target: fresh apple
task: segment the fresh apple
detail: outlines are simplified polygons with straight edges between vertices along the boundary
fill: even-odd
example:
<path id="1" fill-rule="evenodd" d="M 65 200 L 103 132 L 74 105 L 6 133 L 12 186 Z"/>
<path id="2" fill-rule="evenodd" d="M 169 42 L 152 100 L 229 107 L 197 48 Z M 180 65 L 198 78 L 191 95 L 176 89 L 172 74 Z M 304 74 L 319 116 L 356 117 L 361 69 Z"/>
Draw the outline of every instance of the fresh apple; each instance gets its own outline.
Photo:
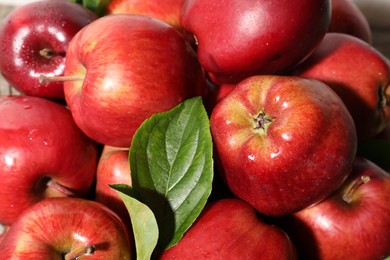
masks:
<path id="1" fill-rule="evenodd" d="M 390 175 L 375 164 L 368 160 L 361 157 L 357 157 L 351 174 L 341 187 L 325 200 L 315 206 L 304 209 L 284 219 L 284 227 L 297 247 L 300 259 L 346 259 L 363 260 L 384 259 L 390 256 Z"/>
<path id="2" fill-rule="evenodd" d="M 313 55 L 297 68 L 293 75 L 316 79 L 322 81 L 331 87 L 341 98 L 350 112 L 354 120 L 359 141 L 365 140 L 373 137 L 380 133 L 390 122 L 390 110 L 388 105 L 390 96 L 390 60 L 371 45 L 356 37 L 342 33 L 327 33 L 320 45 Z"/>
<path id="3" fill-rule="evenodd" d="M 54 76 L 62 75 L 64 71 L 66 53 L 69 42 L 76 33 L 82 28 L 97 18 L 96 14 L 81 5 L 64 0 L 53 0 L 49 1 L 41 0 L 18 6 L 6 17 L 2 21 L 0 28 L 0 70 L 5 79 L 16 89 L 27 95 L 44 97 L 58 99 L 63 99 L 64 97 L 62 82 L 51 82 L 41 83 L 39 80 L 39 75 Z"/>
<path id="4" fill-rule="evenodd" d="M 175 28 L 180 31 L 184 31 L 183 30 L 180 24 L 180 14 L 182 6 L 186 0 L 166 0 L 162 1 L 156 0 L 111 0 L 107 6 L 107 14 L 139 14 L 155 18 L 167 23 Z"/>
<path id="5" fill-rule="evenodd" d="M 356 152 L 357 140 L 353 119 L 342 101 L 332 89 L 320 81 L 297 77 L 266 75 L 260 75 L 247 78 L 241 82 L 222 100 L 215 106 L 210 119 L 211 129 L 216 150 L 223 169 L 220 173 L 233 193 L 238 197 L 249 203 L 261 213 L 270 216 L 283 216 L 297 211 L 323 200 L 345 180 L 351 169 Z"/>
<path id="6" fill-rule="evenodd" d="M 327 31 L 331 17 L 331 0 L 292 1 L 278 0 L 269 1 L 257 0 L 232 0 L 226 1 L 188 0 L 183 4 L 180 22 L 184 29 L 192 33 L 197 41 L 197 49 L 200 63 L 209 74 L 212 81 L 218 84 L 224 83 L 235 84 L 249 76 L 260 74 L 280 74 L 293 67 L 309 56 L 318 45 Z"/>
<path id="7" fill-rule="evenodd" d="M 17 220 L 11 227 L 0 245 L 0 259 L 73 259 L 132 259 L 132 248 L 130 242 L 130 237 L 122 221 L 117 215 L 102 204 L 91 200 L 66 197 L 68 198 L 49 198 L 39 202 L 23 212 Z"/>
<path id="8" fill-rule="evenodd" d="M 272 260 L 297 259 L 295 248 L 291 241 L 284 231 L 277 227 L 267 223 L 257 216 L 255 209 L 245 202 L 235 198 L 228 198 L 209 203 L 195 222 L 176 245 L 163 252 L 160 260 L 179 259 L 247 259 L 249 260 L 256 259 Z"/>
<path id="9" fill-rule="evenodd" d="M 64 74 L 68 77 L 64 84 L 65 99 L 77 124 L 89 137 L 102 144 L 117 147 L 130 147 L 132 137 L 143 121 L 155 113 L 169 110 L 186 99 L 195 96 L 204 96 L 207 89 L 206 79 L 202 69 L 197 60 L 196 54 L 188 42 L 171 26 L 159 20 L 141 15 L 118 14 L 105 16 L 88 25 L 76 34 L 69 45 L 66 57 L 66 66 Z"/>
<path id="10" fill-rule="evenodd" d="M 129 148 L 118 148 L 105 145 L 104 147 L 97 166 L 96 177 L 95 200 L 107 206 L 119 215 L 128 226 L 131 225 L 129 213 L 117 191 L 116 191 L 108 185 L 115 184 L 126 184 L 131 186 L 131 176 L 129 160 Z"/>
<path id="11" fill-rule="evenodd" d="M 44 98 L 28 96 L 0 96 L 0 113 L 1 117 L 0 124 L 0 223 L 7 225 L 13 223 L 21 212 L 44 198 L 54 196 L 87 196 L 94 183 L 98 158 L 98 151 L 96 143 L 87 137 L 76 125 L 69 110 L 62 105 Z"/>
<path id="12" fill-rule="evenodd" d="M 372 34 L 371 29 L 369 23 L 367 19 L 363 13 L 353 0 L 332 0 L 332 12 L 331 21 L 327 32 L 336 32 L 349 34 L 359 38 L 365 41 L 370 44 L 372 43 Z"/>

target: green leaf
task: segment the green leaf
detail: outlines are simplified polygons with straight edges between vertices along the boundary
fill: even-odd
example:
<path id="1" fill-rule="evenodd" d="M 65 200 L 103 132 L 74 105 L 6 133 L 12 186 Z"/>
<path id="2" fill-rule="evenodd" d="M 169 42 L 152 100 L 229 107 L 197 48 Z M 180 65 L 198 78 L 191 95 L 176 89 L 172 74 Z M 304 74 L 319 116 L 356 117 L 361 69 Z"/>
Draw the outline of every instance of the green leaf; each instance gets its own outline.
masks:
<path id="1" fill-rule="evenodd" d="M 116 190 L 120 197 L 123 201 L 130 215 L 132 226 L 136 247 L 136 251 L 137 259 L 142 260 L 147 260 L 151 259 L 154 250 L 157 244 L 158 239 L 159 235 L 158 226 L 155 218 L 152 212 L 148 206 L 140 202 L 131 196 L 132 190 L 130 186 L 123 184 L 117 184 L 115 185 L 110 185 L 110 187 Z"/>
<path id="2" fill-rule="evenodd" d="M 366 141 L 358 143 L 358 149 L 357 154 L 368 159 L 387 171 L 390 171 L 390 140 L 380 139 L 371 139 Z"/>
<path id="3" fill-rule="evenodd" d="M 208 117 L 200 97 L 194 97 L 183 102 L 171 110 L 166 112 L 155 114 L 144 122 L 134 136 L 130 151 L 130 160 L 132 184 L 135 197 L 150 207 L 156 217 L 160 232 L 158 250 L 164 250 L 176 244 L 202 211 L 211 192 L 213 175 L 212 142 Z"/>
<path id="4" fill-rule="evenodd" d="M 99 16 L 103 16 L 105 14 L 106 10 L 107 7 L 111 0 L 71 0 L 69 1 L 74 2 L 80 4 L 86 8 L 89 9 L 94 12 Z"/>

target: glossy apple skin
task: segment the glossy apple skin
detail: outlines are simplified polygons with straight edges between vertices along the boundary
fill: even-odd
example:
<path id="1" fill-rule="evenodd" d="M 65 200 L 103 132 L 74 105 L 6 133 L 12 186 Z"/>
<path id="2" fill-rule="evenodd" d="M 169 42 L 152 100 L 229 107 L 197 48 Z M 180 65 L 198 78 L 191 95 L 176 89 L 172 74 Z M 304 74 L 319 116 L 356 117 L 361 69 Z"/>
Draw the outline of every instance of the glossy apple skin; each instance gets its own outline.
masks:
<path id="1" fill-rule="evenodd" d="M 13 223 L 19 214 L 27 208 L 46 197 L 51 196 L 67 196 L 49 184 L 59 184 L 66 188 L 76 196 L 86 196 L 94 182 L 98 157 L 98 152 L 96 143 L 87 137 L 76 125 L 70 112 L 64 106 L 40 97 L 24 96 L 0 96 L 0 112 L 1 116 L 0 125 L 0 223 L 7 224 Z"/>
<path id="2" fill-rule="evenodd" d="M 349 34 L 359 38 L 365 41 L 370 44 L 372 43 L 372 34 L 370 26 L 368 21 L 366 17 L 353 0 L 332 0 L 332 12 L 331 21 L 327 32 L 336 32 Z"/>
<path id="3" fill-rule="evenodd" d="M 174 28 L 156 19 L 140 15 L 123 15 L 119 14 L 106 16 L 99 19 L 82 29 L 70 42 L 67 54 L 65 75 L 85 75 L 84 80 L 64 82 L 65 97 L 76 122 L 83 131 L 93 139 L 102 144 L 118 147 L 130 147 L 133 135 L 143 121 L 155 113 L 169 110 L 186 99 L 195 96 L 204 96 L 207 89 L 205 76 L 192 48 Z"/>
<path id="4" fill-rule="evenodd" d="M 229 0 L 219 1 L 197 0 L 189 0 L 183 5 L 180 22 L 184 29 L 194 34 L 198 43 L 197 49 L 200 63 L 212 76 L 213 82 L 234 84 L 249 76 L 261 74 L 279 74 L 284 72 L 304 60 L 320 42 L 327 30 L 330 22 L 331 14 L 330 0 L 292 1 L 277 0 L 272 1 L 252 0 Z"/>
<path id="5" fill-rule="evenodd" d="M 182 28 L 180 24 L 180 14 L 182 6 L 186 0 L 167 0 L 163 1 L 155 0 L 111 0 L 107 7 L 107 14 L 139 14 L 144 15 L 158 19 L 165 22 L 180 31 L 182 31 Z"/>
<path id="6" fill-rule="evenodd" d="M 122 200 L 116 191 L 112 189 L 109 185 L 114 184 L 126 184 L 132 186 L 129 158 L 129 148 L 120 148 L 108 146 L 105 146 L 100 157 L 98 164 L 96 173 L 95 200 L 107 206 L 119 215 L 129 227 L 131 224 L 129 214 Z"/>
<path id="7" fill-rule="evenodd" d="M 121 219 L 113 212 L 103 205 L 94 201 L 78 198 L 49 198 L 39 202 L 28 209 L 22 214 L 9 230 L 0 247 L 0 259 L 67 259 L 63 256 L 73 251 L 88 245 L 94 245 L 95 249 L 94 254 L 88 258 L 95 259 L 132 259 L 131 253 L 130 238 Z M 89 257 L 80 257 L 80 259 L 86 259 Z"/>
<path id="8" fill-rule="evenodd" d="M 62 82 L 39 83 L 39 75 L 54 76 L 62 75 L 64 71 L 65 61 L 65 56 L 69 42 L 74 35 L 82 28 L 98 17 L 91 11 L 78 4 L 63 0 L 56 0 L 46 1 L 42 0 L 22 5 L 15 8 L 7 17 L 3 19 L 0 28 L 0 69 L 3 76 L 14 88 L 27 95 L 59 99 L 63 99 L 64 97 Z M 52 54 L 47 57 L 41 55 L 40 51 L 45 49 L 51 50 Z"/>
<path id="9" fill-rule="evenodd" d="M 262 220 L 256 215 L 256 211 L 250 205 L 245 202 L 235 198 L 228 198 L 209 203 L 196 221 L 177 244 L 164 252 L 161 257 L 160 260 L 179 259 L 265 259 L 297 259 L 295 249 L 289 238 L 284 231 L 277 227 L 267 223 Z"/>
<path id="10" fill-rule="evenodd" d="M 223 169 L 220 173 L 233 193 L 238 197 L 246 201 L 264 215 L 275 216 L 287 215 L 314 204 L 325 198 L 345 180 L 351 168 L 356 151 L 357 141 L 355 127 L 351 116 L 339 97 L 327 86 L 319 81 L 297 77 L 279 76 L 260 76 L 251 77 L 239 83 L 213 110 L 210 121 L 212 134 L 217 153 Z M 259 123 L 261 120 L 270 121 L 263 126 Z M 266 114 L 261 118 L 260 113 Z"/>
<path id="11" fill-rule="evenodd" d="M 296 213 L 286 219 L 284 227 L 296 245 L 302 259 L 350 259 L 361 260 L 384 259 L 390 254 L 390 175 L 385 171 L 367 159 L 357 157 L 351 174 L 344 184 L 328 198 L 319 204 Z M 362 176 L 370 176 L 370 181 L 362 184 L 354 191 L 350 202 L 345 201 L 343 197 L 355 182 L 359 182 Z"/>
<path id="12" fill-rule="evenodd" d="M 388 105 L 388 101 L 390 94 L 390 60 L 369 44 L 358 38 L 347 34 L 339 33 L 327 33 L 319 47 L 308 60 L 299 66 L 294 74 L 298 76 L 312 78 L 323 81 L 333 89 L 341 98 L 346 105 L 354 120 L 356 127 L 359 141 L 369 139 L 380 133 L 390 121 L 390 110 Z"/>

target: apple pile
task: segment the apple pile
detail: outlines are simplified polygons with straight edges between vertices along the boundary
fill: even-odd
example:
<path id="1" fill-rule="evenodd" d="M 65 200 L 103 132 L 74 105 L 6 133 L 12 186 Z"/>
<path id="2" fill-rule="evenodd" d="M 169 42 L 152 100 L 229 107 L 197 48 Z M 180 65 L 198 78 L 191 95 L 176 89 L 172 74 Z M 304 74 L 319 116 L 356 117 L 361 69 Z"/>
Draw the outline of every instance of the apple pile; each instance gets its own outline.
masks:
<path id="1" fill-rule="evenodd" d="M 375 260 L 390 259 L 390 94 L 390 60 L 373 46 L 370 26 L 359 8 L 350 0 L 305 0 L 285 1 L 239 0 L 219 1 L 197 0 L 103 0 L 97 1 L 39 0 L 16 8 L 0 23 L 0 71 L 5 79 L 20 95 L 0 95 L 0 259 L 297 259 L 340 259 Z"/>

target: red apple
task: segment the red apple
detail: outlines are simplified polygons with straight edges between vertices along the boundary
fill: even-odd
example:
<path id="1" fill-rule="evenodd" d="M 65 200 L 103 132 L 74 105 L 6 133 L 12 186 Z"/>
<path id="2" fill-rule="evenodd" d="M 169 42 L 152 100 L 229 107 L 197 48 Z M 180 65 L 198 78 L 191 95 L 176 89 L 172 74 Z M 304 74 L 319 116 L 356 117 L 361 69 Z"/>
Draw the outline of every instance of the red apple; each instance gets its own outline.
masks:
<path id="1" fill-rule="evenodd" d="M 169 110 L 186 99 L 194 96 L 203 95 L 206 89 L 206 81 L 203 71 L 198 62 L 194 51 L 188 42 L 187 43 L 176 29 L 156 19 L 140 15 L 120 14 L 105 16 L 84 27 L 70 42 L 66 57 L 66 64 L 65 75 L 80 78 L 64 82 L 65 98 L 76 122 L 87 135 L 96 141 L 103 144 L 118 147 L 130 147 L 133 135 L 143 121 L 155 113 Z"/>
<path id="2" fill-rule="evenodd" d="M 316 80 L 296 77 L 259 75 L 251 77 L 239 83 L 213 110 L 210 121 L 213 138 L 217 154 L 223 168 L 220 172 L 231 190 L 236 196 L 246 201 L 264 215 L 275 216 L 287 215 L 323 200 L 344 181 L 349 173 L 355 156 L 357 143 L 355 127 L 351 116 L 341 99 L 325 84 Z"/>
<path id="3" fill-rule="evenodd" d="M 156 0 L 111 0 L 107 7 L 107 14 L 139 14 L 155 18 L 165 22 L 180 31 L 182 31 L 182 28 L 180 24 L 180 14 L 182 6 L 186 0 L 166 0 L 162 1 Z"/>
<path id="4" fill-rule="evenodd" d="M 302 259 L 348 259 L 361 260 L 384 259 L 390 255 L 390 175 L 372 162 L 360 157 L 354 163 L 354 167 L 349 177 L 340 188 L 324 201 L 312 207 L 304 209 L 290 216 L 285 222 L 285 227 L 296 245 Z"/>
<path id="5" fill-rule="evenodd" d="M 294 246 L 285 232 L 277 227 L 265 222 L 258 217 L 255 210 L 248 204 L 236 198 L 218 200 L 208 204 L 196 221 L 185 234 L 181 240 L 174 246 L 162 253 L 161 260 L 176 259 L 244 259 L 250 260 L 255 259 L 271 260 L 296 259 L 296 252 Z"/>
<path id="6" fill-rule="evenodd" d="M 369 23 L 367 19 L 363 13 L 353 0 L 332 0 L 332 13 L 330 25 L 329 24 L 328 32 L 336 32 L 349 34 L 359 38 L 371 44 L 372 42 L 372 34 L 371 29 Z"/>
<path id="7" fill-rule="evenodd" d="M 250 0 L 211 1 L 207 0 L 187 0 L 182 8 L 181 23 L 184 29 L 192 33 L 197 38 L 199 61 L 216 84 L 225 83 L 234 84 L 251 75 L 264 74 L 280 74 L 293 67 L 310 55 L 320 42 L 327 31 L 330 22 L 331 14 L 330 0 L 293 1 L 277 0 L 272 1 Z"/>
<path id="8" fill-rule="evenodd" d="M 95 200 L 107 206 L 119 215 L 128 226 L 131 225 L 129 213 L 122 200 L 116 191 L 109 186 L 112 184 L 126 184 L 131 186 L 131 176 L 129 160 L 129 148 L 119 148 L 108 146 L 104 146 L 101 156 L 98 163 L 96 174 L 96 181 Z"/>
<path id="9" fill-rule="evenodd" d="M 339 33 L 328 33 L 312 56 L 297 68 L 295 75 L 303 77 L 312 78 L 323 81 L 328 85 L 339 95 L 346 105 L 354 120 L 356 127 L 359 141 L 374 137 L 382 131 L 390 121 L 390 110 L 388 105 L 390 98 L 390 60 L 372 46 L 358 38 L 347 34 Z"/>
<path id="10" fill-rule="evenodd" d="M 0 96 L 0 103 L 0 223 L 8 225 L 14 222 L 20 213 L 37 202 L 47 197 L 56 196 L 86 196 L 92 187 L 95 177 L 98 154 L 96 143 L 89 139 L 76 125 L 70 112 L 64 106 L 40 97 L 24 96 Z"/>
<path id="11" fill-rule="evenodd" d="M 0 70 L 5 79 L 16 89 L 27 95 L 60 99 L 64 99 L 63 86 L 62 82 L 58 82 L 42 83 L 38 81 L 41 74 L 48 76 L 57 76 L 63 74 L 65 65 L 65 56 L 69 42 L 74 35 L 82 28 L 97 18 L 96 14 L 80 5 L 69 1 L 60 0 L 36 1 L 18 6 L 6 17 L 2 21 L 0 28 Z"/>
<path id="12" fill-rule="evenodd" d="M 34 205 L 26 210 L 11 227 L 0 246 L 0 259 L 7 259 L 120 259 L 132 259 L 132 250 L 129 236 L 121 219 L 113 212 L 103 205 L 94 201 L 77 198 L 71 198 L 48 198 Z"/>

